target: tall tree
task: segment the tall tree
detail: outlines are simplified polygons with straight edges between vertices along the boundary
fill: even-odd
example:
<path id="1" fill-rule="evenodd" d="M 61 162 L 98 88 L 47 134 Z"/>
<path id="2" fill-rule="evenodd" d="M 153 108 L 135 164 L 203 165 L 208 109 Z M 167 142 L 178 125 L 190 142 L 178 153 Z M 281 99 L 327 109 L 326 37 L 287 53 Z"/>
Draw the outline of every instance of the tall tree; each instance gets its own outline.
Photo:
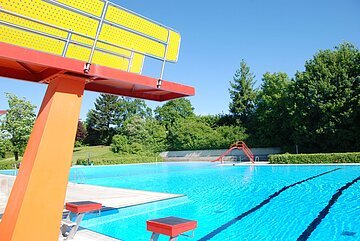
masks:
<path id="1" fill-rule="evenodd" d="M 115 134 L 120 133 L 123 126 L 126 120 L 134 116 L 139 116 L 142 118 L 147 118 L 152 115 L 152 111 L 146 104 L 143 100 L 133 99 L 126 97 L 119 97 L 111 95 L 102 94 L 95 100 L 95 109 L 90 110 L 88 113 L 86 123 L 88 134 L 86 140 L 90 145 L 97 145 L 101 144 L 108 145 L 111 143 L 112 138 Z"/>
<path id="2" fill-rule="evenodd" d="M 359 130 L 359 119 L 360 97 L 359 93 L 360 59 L 360 52 L 354 45 L 347 43 L 343 43 L 336 47 L 335 50 L 327 50 L 321 51 L 315 54 L 314 58 L 306 62 L 305 67 L 305 71 L 297 73 L 295 82 L 291 89 L 291 95 L 292 107 L 290 111 L 294 133 L 293 138 L 299 144 L 303 151 L 322 151 L 326 152 L 337 151 L 348 151 L 360 149 L 358 138 Z"/>
<path id="3" fill-rule="evenodd" d="M 8 101 L 9 108 L 5 117 L 2 121 L 1 126 L 1 130 L 3 134 L 8 135 L 8 139 L 11 144 L 11 149 L 15 157 L 15 160 L 18 161 L 19 155 L 23 154 L 32 130 L 36 116 L 34 111 L 36 107 L 24 98 L 19 98 L 12 94 L 7 93 L 6 97 Z"/>
<path id="4" fill-rule="evenodd" d="M 76 141 L 77 141 L 81 143 L 83 142 L 87 135 L 87 132 L 85 127 L 82 121 L 80 119 L 78 122 L 76 137 Z"/>
<path id="5" fill-rule="evenodd" d="M 112 95 L 105 94 L 101 94 L 95 101 L 94 106 L 95 104 L 95 109 L 92 109 L 88 112 L 86 122 L 88 130 L 87 142 L 92 145 L 100 145 L 98 144 L 110 145 L 112 137 L 115 133 L 115 127 L 116 123 L 115 118 L 117 114 L 118 105 L 118 101 L 119 97 Z"/>
<path id="6" fill-rule="evenodd" d="M 182 99 L 171 100 L 162 106 L 155 109 L 155 118 L 168 129 L 176 122 L 181 119 L 190 118 L 195 116 L 193 107 L 191 104 L 190 100 L 182 98 Z"/>
<path id="7" fill-rule="evenodd" d="M 254 117 L 253 127 L 252 128 L 254 133 L 252 142 L 259 146 L 278 146 L 282 147 L 289 144 L 289 138 L 291 134 L 289 122 L 288 105 L 288 93 L 291 82 L 287 74 L 279 72 L 281 73 L 266 73 L 263 75 L 261 88 L 258 92 L 256 99 L 256 111 Z"/>
<path id="8" fill-rule="evenodd" d="M 240 68 L 236 72 L 230 85 L 229 91 L 231 100 L 229 107 L 230 113 L 238 119 L 245 124 L 247 123 L 249 118 L 254 110 L 254 102 L 256 97 L 256 93 L 254 89 L 254 78 L 255 78 L 254 74 L 250 72 L 250 68 L 243 59 L 240 63 Z"/>
<path id="9" fill-rule="evenodd" d="M 117 111 L 115 117 L 116 126 L 120 128 L 122 127 L 126 120 L 134 116 L 138 116 L 145 119 L 151 117 L 152 115 L 152 110 L 146 104 L 144 100 L 137 99 L 133 99 L 128 97 L 119 97 L 116 108 L 117 108 Z"/>

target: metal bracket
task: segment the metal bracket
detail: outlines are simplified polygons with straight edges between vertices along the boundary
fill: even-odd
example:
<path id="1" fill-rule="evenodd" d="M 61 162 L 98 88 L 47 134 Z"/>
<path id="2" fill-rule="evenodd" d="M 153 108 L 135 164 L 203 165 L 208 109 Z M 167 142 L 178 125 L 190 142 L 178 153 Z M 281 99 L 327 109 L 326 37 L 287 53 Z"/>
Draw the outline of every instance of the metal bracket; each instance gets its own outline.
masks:
<path id="1" fill-rule="evenodd" d="M 84 73 L 87 73 L 85 74 L 89 73 L 91 65 L 91 63 L 85 63 L 84 66 Z"/>
<path id="2" fill-rule="evenodd" d="M 157 88 L 160 89 L 161 89 L 162 84 L 162 80 L 160 79 L 158 79 L 157 84 Z"/>

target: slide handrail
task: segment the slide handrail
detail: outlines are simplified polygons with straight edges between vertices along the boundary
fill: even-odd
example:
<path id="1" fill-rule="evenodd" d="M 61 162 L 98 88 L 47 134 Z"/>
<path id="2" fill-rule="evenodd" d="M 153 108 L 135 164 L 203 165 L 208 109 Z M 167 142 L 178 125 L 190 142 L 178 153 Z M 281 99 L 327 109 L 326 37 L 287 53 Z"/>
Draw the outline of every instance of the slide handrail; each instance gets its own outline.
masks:
<path id="1" fill-rule="evenodd" d="M 226 151 L 219 157 L 212 161 L 210 162 L 214 162 L 221 161 L 221 163 L 223 163 L 222 158 L 224 157 L 232 151 L 236 149 L 241 150 L 244 152 L 245 156 L 247 156 L 252 163 L 254 163 L 254 156 L 250 148 L 242 141 L 238 141 L 231 145 L 229 149 Z"/>

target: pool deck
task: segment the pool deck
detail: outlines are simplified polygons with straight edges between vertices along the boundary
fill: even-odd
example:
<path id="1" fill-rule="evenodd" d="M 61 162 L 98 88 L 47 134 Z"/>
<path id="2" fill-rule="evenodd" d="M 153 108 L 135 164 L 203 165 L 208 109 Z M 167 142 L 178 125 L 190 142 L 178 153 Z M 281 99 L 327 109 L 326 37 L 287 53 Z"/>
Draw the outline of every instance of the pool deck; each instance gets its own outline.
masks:
<path id="1" fill-rule="evenodd" d="M 66 198 L 65 202 L 88 201 L 102 203 L 104 210 L 110 209 L 127 207 L 137 205 L 175 198 L 183 196 L 183 195 L 164 193 L 152 192 L 135 190 L 116 188 L 115 188 L 69 183 L 67 189 Z M 2 175 L 0 173 L 0 220 L 5 209 L 8 195 L 11 191 L 15 178 L 14 176 Z M 78 232 L 73 240 L 76 241 L 113 241 L 118 240 L 84 229 Z"/>
<path id="2" fill-rule="evenodd" d="M 78 231 L 72 241 L 120 241 L 122 240 L 112 238 L 95 232 L 85 229 L 83 229 Z M 63 241 L 63 239 L 59 237 L 59 241 Z"/>

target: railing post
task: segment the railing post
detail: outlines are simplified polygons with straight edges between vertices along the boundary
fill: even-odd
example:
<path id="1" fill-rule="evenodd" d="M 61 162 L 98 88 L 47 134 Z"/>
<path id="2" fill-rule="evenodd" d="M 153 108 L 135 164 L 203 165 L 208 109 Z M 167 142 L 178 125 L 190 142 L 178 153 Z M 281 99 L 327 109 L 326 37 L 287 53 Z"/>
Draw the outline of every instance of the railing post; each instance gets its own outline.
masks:
<path id="1" fill-rule="evenodd" d="M 62 57 L 66 57 L 66 54 L 71 41 L 72 35 L 72 30 L 69 30 L 66 41 L 64 47 L 62 54 Z"/>
<path id="2" fill-rule="evenodd" d="M 96 34 L 93 45 L 91 51 L 88 61 L 85 65 L 84 70 L 85 73 L 87 73 L 89 72 L 92 61 L 96 47 L 98 39 L 99 39 L 100 33 L 102 29 L 103 23 L 106 16 L 106 14 L 109 3 L 108 1 L 105 1 L 105 3 L 99 23 Z"/>
<path id="3" fill-rule="evenodd" d="M 157 88 L 161 88 L 163 76 L 164 74 L 166 62 L 167 60 L 168 48 L 170 41 L 170 31 L 168 28 L 168 33 L 166 45 L 165 49 L 164 56 L 163 60 L 162 65 L 160 76 L 160 79 L 159 77 Z"/>

